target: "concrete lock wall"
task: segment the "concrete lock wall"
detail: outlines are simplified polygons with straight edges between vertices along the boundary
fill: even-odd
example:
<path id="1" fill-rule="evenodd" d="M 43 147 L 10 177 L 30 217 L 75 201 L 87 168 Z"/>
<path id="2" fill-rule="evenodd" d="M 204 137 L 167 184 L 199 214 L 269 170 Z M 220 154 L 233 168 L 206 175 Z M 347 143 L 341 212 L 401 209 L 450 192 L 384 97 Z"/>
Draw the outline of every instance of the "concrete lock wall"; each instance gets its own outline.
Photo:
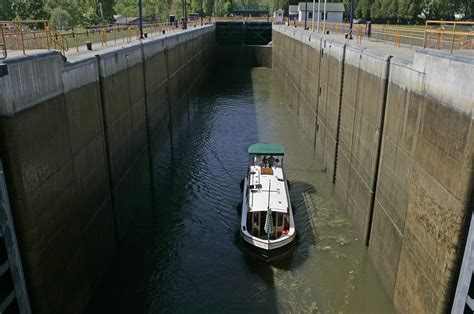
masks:
<path id="1" fill-rule="evenodd" d="M 139 158 L 146 158 L 150 141 L 160 136 L 168 136 L 183 110 L 183 100 L 192 97 L 203 80 L 211 60 L 214 40 L 214 26 L 206 26 L 139 44 L 134 44 L 64 64 L 60 54 L 53 52 L 8 60 L 2 65 L 4 76 L 0 77 L 1 155 L 5 162 L 5 168 L 15 224 L 32 306 L 35 313 L 82 313 L 94 289 L 132 224 L 135 207 L 129 194 L 141 186 L 133 168 Z"/>
<path id="2" fill-rule="evenodd" d="M 273 72 L 281 81 L 306 135 L 315 145 L 315 154 L 324 162 L 329 180 L 333 180 L 339 201 L 352 219 L 356 228 L 369 246 L 369 254 L 384 286 L 400 313 L 441 313 L 449 310 L 452 298 L 467 230 L 469 203 L 473 188 L 473 116 L 474 98 L 471 75 L 474 68 L 474 59 L 452 56 L 425 50 L 416 51 L 413 61 L 388 56 L 352 43 L 346 44 L 330 38 L 323 38 L 310 32 L 276 25 L 273 31 Z"/>

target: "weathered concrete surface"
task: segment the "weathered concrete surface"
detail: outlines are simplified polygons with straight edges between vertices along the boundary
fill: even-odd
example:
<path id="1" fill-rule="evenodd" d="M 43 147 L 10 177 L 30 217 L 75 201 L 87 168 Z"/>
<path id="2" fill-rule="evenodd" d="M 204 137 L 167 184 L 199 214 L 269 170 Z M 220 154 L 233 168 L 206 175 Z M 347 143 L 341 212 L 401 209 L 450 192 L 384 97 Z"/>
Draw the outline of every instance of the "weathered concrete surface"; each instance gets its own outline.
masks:
<path id="1" fill-rule="evenodd" d="M 397 310 L 402 313 L 445 312 L 449 310 L 464 243 L 469 212 L 469 198 L 473 189 L 473 121 L 474 91 L 472 87 L 473 59 L 452 56 L 425 50 L 415 52 L 413 60 L 389 57 L 385 48 L 378 50 L 373 44 L 370 49 L 350 43 L 346 44 L 293 28 L 276 26 L 273 33 L 273 67 L 275 75 L 280 78 L 290 102 L 298 113 L 298 118 L 305 132 L 315 142 L 316 152 L 326 166 L 329 179 L 335 179 L 335 190 L 343 206 L 369 244 L 369 254 L 389 295 L 393 298 Z M 317 122 L 313 130 L 310 125 L 315 118 Z M 319 89 L 319 98 L 313 93 Z"/>
<path id="2" fill-rule="evenodd" d="M 405 220 L 409 196 L 411 192 L 410 181 L 413 171 L 413 158 L 416 142 L 416 133 L 419 128 L 423 88 L 424 74 L 410 69 L 410 62 L 401 59 L 393 58 L 390 63 L 390 77 L 387 94 L 384 128 L 376 198 L 374 206 L 374 214 L 370 244 L 370 253 L 379 272 L 386 275 L 380 276 L 385 287 L 389 294 L 393 295 L 395 283 L 399 266 L 401 246 L 404 240 Z"/>
<path id="3" fill-rule="evenodd" d="M 332 39 L 323 38 L 311 32 L 285 27 L 275 27 L 273 34 L 273 63 L 274 73 L 280 77 L 290 101 L 307 136 L 313 140 L 316 151 L 326 168 L 329 179 L 334 180 L 335 174 L 339 116 L 342 89 L 343 67 L 342 63 L 344 58 L 345 44 Z"/>
<path id="4" fill-rule="evenodd" d="M 388 57 L 365 49 L 355 45 L 348 45 L 345 52 L 343 89 L 341 106 L 339 136 L 337 153 L 336 188 L 336 193 L 342 202 L 344 207 L 352 218 L 354 224 L 363 235 L 363 239 L 367 242 L 369 235 L 377 171 L 378 156 L 380 148 L 383 118 L 385 107 L 385 98 L 388 75 Z"/>
<path id="5" fill-rule="evenodd" d="M 82 313 L 96 285 L 109 264 L 121 239 L 126 237 L 137 207 L 127 195 L 134 193 L 143 193 L 146 175 L 138 172 L 135 166 L 139 158 L 148 158 L 147 149 L 150 141 L 159 134 L 169 134 L 171 127 L 170 104 L 176 107 L 171 110 L 176 115 L 183 111 L 177 104 L 188 98 L 205 75 L 213 47 L 213 26 L 191 30 L 142 44 L 137 44 L 87 57 L 71 63 L 64 63 L 59 53 L 47 53 L 32 57 L 8 59 L 5 63 L 9 73 L 0 78 L 1 156 L 5 161 L 5 169 L 24 268 L 33 311 L 39 313 Z"/>
<path id="6" fill-rule="evenodd" d="M 412 70 L 424 73 L 423 92 L 413 97 L 419 99 L 416 104 L 410 102 L 409 106 L 417 106 L 417 121 L 409 129 L 412 140 L 406 153 L 412 165 L 408 180 L 409 193 L 405 213 L 400 259 L 394 289 L 394 300 L 399 312 L 424 312 L 428 311 L 441 313 L 449 310 L 458 273 L 466 234 L 466 227 L 473 209 L 468 206 L 473 188 L 472 183 L 474 142 L 473 125 L 474 91 L 472 87 L 472 75 L 474 68 L 474 59 L 449 56 L 432 52 L 420 51 L 415 56 Z M 393 84 L 410 90 L 399 78 Z M 404 128 L 400 128 L 403 135 Z M 402 145 L 401 150 L 406 151 Z"/>

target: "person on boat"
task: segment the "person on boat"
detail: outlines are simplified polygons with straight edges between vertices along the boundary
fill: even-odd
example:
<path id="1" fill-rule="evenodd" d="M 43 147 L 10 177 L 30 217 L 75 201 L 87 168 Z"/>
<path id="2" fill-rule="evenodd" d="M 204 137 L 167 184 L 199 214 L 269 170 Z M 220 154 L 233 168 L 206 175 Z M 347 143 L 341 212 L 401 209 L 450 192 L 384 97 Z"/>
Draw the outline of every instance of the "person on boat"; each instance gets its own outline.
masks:
<path id="1" fill-rule="evenodd" d="M 267 157 L 265 155 L 262 160 L 262 167 L 267 167 L 268 161 Z"/>
<path id="2" fill-rule="evenodd" d="M 275 162 L 275 158 L 272 156 L 270 156 L 269 160 L 268 158 L 268 163 L 270 168 L 273 167 L 273 166 Z"/>

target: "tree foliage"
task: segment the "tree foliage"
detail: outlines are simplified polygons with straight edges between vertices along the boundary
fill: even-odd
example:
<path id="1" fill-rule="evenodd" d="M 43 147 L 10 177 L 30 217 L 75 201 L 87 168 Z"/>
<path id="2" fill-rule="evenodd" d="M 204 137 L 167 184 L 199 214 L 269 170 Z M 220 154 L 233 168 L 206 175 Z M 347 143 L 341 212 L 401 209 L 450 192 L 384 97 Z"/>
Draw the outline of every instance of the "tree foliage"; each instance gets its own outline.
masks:
<path id="1" fill-rule="evenodd" d="M 50 23 L 57 28 L 67 27 L 72 26 L 72 18 L 68 11 L 67 11 L 60 7 L 57 7 L 51 11 L 50 18 Z"/>
<path id="2" fill-rule="evenodd" d="M 12 1 L 10 0 L 0 0 L 0 20 L 10 20 L 14 18 L 15 17 L 12 10 Z"/>
<path id="3" fill-rule="evenodd" d="M 113 21 L 113 15 L 116 14 L 133 17 L 138 16 L 138 0 L 0 0 L 0 20 L 50 19 L 53 25 L 90 25 L 105 24 Z M 381 23 L 412 23 L 418 21 L 420 15 L 424 15 L 426 19 L 452 19 L 454 12 L 464 14 L 466 19 L 474 19 L 474 0 L 355 0 L 355 9 L 354 16 Z M 210 16 L 214 15 L 229 16 L 235 8 L 266 7 L 272 12 L 277 9 L 282 8 L 287 13 L 289 4 L 298 4 L 301 0 L 186 0 L 187 13 L 196 12 L 203 16 Z M 183 15 L 182 0 L 142 0 L 143 6 L 143 16 L 148 21 L 166 21 L 170 13 L 179 18 Z M 331 2 L 343 2 L 346 9 L 346 20 L 349 15 L 350 0 L 327 0 Z"/>
<path id="4" fill-rule="evenodd" d="M 49 14 L 46 9 L 45 2 L 42 0 L 13 0 L 11 4 L 11 9 L 13 12 L 13 18 L 20 20 L 40 20 L 49 18 Z"/>

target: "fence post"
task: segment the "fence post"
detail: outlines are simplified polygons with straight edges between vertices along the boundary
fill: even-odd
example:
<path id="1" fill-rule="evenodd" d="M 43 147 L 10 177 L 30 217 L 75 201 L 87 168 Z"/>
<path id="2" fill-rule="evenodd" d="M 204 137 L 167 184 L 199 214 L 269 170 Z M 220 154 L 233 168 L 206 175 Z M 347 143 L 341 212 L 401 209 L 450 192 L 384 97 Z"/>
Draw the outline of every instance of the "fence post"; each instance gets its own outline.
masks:
<path id="1" fill-rule="evenodd" d="M 452 32 L 451 44 L 450 53 L 451 55 L 453 52 L 454 39 L 455 37 L 456 25 L 457 25 L 455 21 Z"/>
<path id="2" fill-rule="evenodd" d="M 73 35 L 75 39 L 76 47 L 77 52 L 79 52 L 78 38 L 75 32 L 73 30 Z"/>
<path id="3" fill-rule="evenodd" d="M 427 30 L 428 22 L 427 20 L 425 23 L 425 26 L 424 37 L 423 44 L 423 48 L 426 48 Z"/>

